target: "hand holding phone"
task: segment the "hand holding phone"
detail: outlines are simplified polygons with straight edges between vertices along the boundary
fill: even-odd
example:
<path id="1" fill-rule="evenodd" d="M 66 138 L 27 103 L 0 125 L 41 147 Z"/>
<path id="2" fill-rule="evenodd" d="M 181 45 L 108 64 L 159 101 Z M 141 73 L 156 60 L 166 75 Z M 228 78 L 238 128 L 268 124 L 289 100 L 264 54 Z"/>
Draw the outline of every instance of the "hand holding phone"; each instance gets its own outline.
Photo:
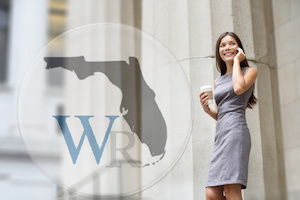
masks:
<path id="1" fill-rule="evenodd" d="M 242 49 L 240 48 L 237 49 L 237 55 L 236 53 L 235 59 L 237 59 L 239 63 L 243 61 L 244 59 L 245 61 L 245 57 L 246 58 L 244 53 Z"/>

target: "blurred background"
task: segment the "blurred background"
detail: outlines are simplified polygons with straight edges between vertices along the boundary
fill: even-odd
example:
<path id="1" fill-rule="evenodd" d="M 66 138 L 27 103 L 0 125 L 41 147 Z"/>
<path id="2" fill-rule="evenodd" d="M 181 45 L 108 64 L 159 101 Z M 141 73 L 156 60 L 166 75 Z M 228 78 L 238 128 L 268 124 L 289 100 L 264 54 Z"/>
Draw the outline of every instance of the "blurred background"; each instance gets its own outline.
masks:
<path id="1" fill-rule="evenodd" d="M 62 189 L 46 177 L 43 173 L 32 161 L 27 153 L 18 129 L 17 112 L 18 92 L 26 71 L 37 55 L 49 41 L 64 32 L 80 26 L 96 23 L 110 23 L 125 24 L 139 29 L 151 35 L 168 48 L 176 57 L 184 69 L 189 80 L 194 100 L 194 119 L 191 139 L 184 154 L 173 170 L 162 180 L 150 188 L 133 196 L 124 199 L 205 199 L 205 180 L 214 139 L 215 122 L 202 111 L 198 96 L 201 85 L 212 84 L 219 74 L 216 70 L 214 58 L 214 45 L 219 35 L 226 31 L 234 31 L 241 39 L 250 65 L 258 70 L 255 93 L 259 100 L 258 105 L 252 110 L 247 110 L 247 119 L 252 139 L 252 146 L 250 159 L 248 188 L 242 192 L 245 200 L 252 199 L 293 200 L 300 199 L 300 63 L 300 0 L 294 0 L 160 0 L 94 0 L 86 1 L 64 0 L 0 0 L 0 158 L 0 189 L 1 199 L 8 200 L 26 199 L 30 200 L 65 199 L 89 199 L 71 193 L 61 194 Z M 46 80 L 51 98 L 55 98 L 57 89 L 61 84 L 61 77 Z M 48 165 L 56 162 L 56 154 L 45 153 L 40 155 Z M 60 105 L 52 104 L 51 109 L 61 110 Z M 64 43 L 56 48 L 61 49 Z"/>

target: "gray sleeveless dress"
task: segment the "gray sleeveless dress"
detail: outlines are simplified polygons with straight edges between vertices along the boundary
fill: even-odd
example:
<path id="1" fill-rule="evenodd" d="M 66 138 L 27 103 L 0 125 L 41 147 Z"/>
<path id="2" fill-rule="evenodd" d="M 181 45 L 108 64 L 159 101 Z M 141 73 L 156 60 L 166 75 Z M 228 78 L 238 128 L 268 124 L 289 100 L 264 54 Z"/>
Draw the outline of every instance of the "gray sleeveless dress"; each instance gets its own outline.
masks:
<path id="1" fill-rule="evenodd" d="M 234 93 L 232 82 L 232 74 L 226 74 L 228 75 L 219 76 L 216 81 L 214 97 L 218 106 L 218 118 L 215 136 L 214 147 L 209 167 L 206 187 L 218 186 L 230 184 L 242 184 L 242 189 L 247 188 L 248 168 L 249 156 L 251 145 L 251 140 L 245 117 L 245 112 L 247 105 L 247 103 L 252 93 L 253 85 L 246 91 L 241 96 Z M 249 67 L 243 67 L 241 70 L 242 74 Z"/>

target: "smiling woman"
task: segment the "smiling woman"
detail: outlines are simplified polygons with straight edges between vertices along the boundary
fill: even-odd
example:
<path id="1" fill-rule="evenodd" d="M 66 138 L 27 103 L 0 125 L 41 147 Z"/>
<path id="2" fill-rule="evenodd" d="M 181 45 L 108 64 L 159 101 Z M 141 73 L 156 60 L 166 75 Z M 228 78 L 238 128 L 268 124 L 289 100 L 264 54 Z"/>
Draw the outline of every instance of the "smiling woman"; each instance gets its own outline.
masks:
<path id="1" fill-rule="evenodd" d="M 242 45 L 241 41 L 235 33 L 231 32 L 226 32 L 221 34 L 216 44 L 216 65 L 218 70 L 221 74 L 221 76 L 233 73 L 234 69 L 233 64 L 240 65 L 235 67 L 237 73 L 240 75 L 241 69 L 245 67 L 249 67 L 244 51 L 243 45 Z M 245 92 L 255 81 L 257 75 L 256 68 L 251 68 L 244 73 L 244 79 L 240 79 L 245 83 L 246 81 L 249 83 L 248 78 L 249 75 L 256 76 L 251 78 L 250 84 L 247 84 L 246 90 L 242 91 Z M 253 85 L 253 90 L 248 102 L 247 105 L 248 108 L 252 108 L 252 105 L 256 104 L 257 99 L 254 95 L 254 91 L 255 85 Z M 233 87 L 237 93 L 237 85 L 234 81 L 236 77 L 233 77 Z M 251 73 L 248 75 L 246 77 L 246 73 L 247 75 L 250 69 Z M 234 61 L 235 58 L 239 60 Z M 246 86 L 243 83 L 242 86 Z"/>
<path id="2" fill-rule="evenodd" d="M 216 200 L 225 199 L 222 192 L 225 192 L 226 199 L 242 199 L 241 190 L 247 188 L 249 155 L 251 146 L 251 140 L 245 117 L 245 113 L 246 107 L 251 108 L 256 103 L 257 99 L 253 94 L 254 88 L 254 84 L 257 74 L 256 69 L 249 67 L 243 48 L 242 43 L 235 33 L 231 32 L 225 32 L 218 39 L 216 45 L 216 58 L 217 68 L 221 74 L 215 81 L 215 91 L 214 96 L 217 106 L 217 112 L 208 106 L 208 98 L 206 93 L 200 92 L 200 101 L 204 111 L 217 121 L 217 125 L 215 137 L 214 147 L 208 172 L 206 190 L 206 196 L 207 200 Z"/>

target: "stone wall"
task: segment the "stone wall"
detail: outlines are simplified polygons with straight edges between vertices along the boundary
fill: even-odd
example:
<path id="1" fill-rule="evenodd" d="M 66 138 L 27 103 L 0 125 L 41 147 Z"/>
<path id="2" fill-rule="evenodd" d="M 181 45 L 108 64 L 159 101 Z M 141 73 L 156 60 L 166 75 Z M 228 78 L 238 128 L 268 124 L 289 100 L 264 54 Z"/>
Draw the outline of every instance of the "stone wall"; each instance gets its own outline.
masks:
<path id="1" fill-rule="evenodd" d="M 280 100 L 281 116 L 283 137 L 283 141 L 285 164 L 285 168 L 288 199 L 291 200 L 299 199 L 300 195 L 300 170 L 299 172 L 300 164 L 300 113 L 300 67 L 298 62 L 300 61 L 300 47 L 299 49 L 300 41 L 299 37 L 300 29 L 300 1 L 296 0 L 272 0 L 273 10 L 274 28 L 276 47 L 276 51 L 278 74 L 279 96 Z"/>

